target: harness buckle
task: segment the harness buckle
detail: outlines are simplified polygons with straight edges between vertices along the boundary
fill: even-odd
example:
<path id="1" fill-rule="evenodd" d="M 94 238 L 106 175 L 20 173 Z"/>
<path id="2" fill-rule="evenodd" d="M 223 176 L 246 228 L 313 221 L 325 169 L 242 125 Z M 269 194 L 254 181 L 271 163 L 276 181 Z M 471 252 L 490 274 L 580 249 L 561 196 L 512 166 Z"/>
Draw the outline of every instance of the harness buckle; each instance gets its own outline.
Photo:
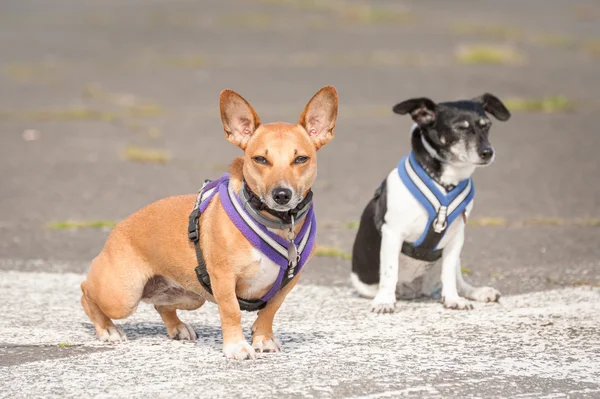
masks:
<path id="1" fill-rule="evenodd" d="M 434 231 L 437 233 L 440 233 L 444 231 L 447 227 L 447 207 L 443 206 L 441 206 L 436 217 L 433 222 Z"/>
<path id="2" fill-rule="evenodd" d="M 199 231 L 198 227 L 199 215 L 199 209 L 197 208 L 192 211 L 192 212 L 189 219 L 188 232 L 188 236 L 189 240 L 193 242 L 197 242 L 199 239 Z"/>
<path id="3" fill-rule="evenodd" d="M 447 222 L 445 219 L 444 222 L 440 224 L 438 218 L 436 217 L 433 222 L 434 231 L 437 233 L 440 233 L 444 231 L 447 227 Z"/>

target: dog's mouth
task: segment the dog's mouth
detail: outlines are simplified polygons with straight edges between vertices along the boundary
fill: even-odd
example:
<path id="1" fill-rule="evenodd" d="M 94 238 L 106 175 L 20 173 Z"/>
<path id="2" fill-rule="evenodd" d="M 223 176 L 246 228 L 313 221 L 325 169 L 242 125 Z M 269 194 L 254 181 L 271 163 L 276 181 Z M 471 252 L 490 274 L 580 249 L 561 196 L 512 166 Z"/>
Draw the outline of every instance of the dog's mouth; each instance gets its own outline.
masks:
<path id="1" fill-rule="evenodd" d="M 295 190 L 292 190 L 292 194 L 293 193 L 289 202 L 284 204 L 279 203 L 274 199 L 272 195 L 264 195 L 261 191 L 259 197 L 262 202 L 270 209 L 274 211 L 281 212 L 286 212 L 294 209 L 303 199 L 297 194 L 296 194 Z"/>
<path id="2" fill-rule="evenodd" d="M 265 197 L 261 198 L 268 208 L 275 211 L 282 212 L 286 212 L 291 210 L 295 208 L 300 203 L 301 199 L 294 197 L 286 204 L 279 204 L 270 196 Z"/>
<path id="3" fill-rule="evenodd" d="M 484 167 L 488 166 L 493 162 L 491 161 L 479 161 L 475 162 L 463 161 L 465 162 L 461 162 L 455 163 L 455 166 L 460 166 L 462 165 L 467 166 Z"/>
<path id="4" fill-rule="evenodd" d="M 294 208 L 290 206 L 277 205 L 275 206 L 269 206 L 269 208 L 275 211 L 282 212 L 286 212 Z"/>
<path id="5" fill-rule="evenodd" d="M 478 156 L 474 157 L 465 156 L 461 156 L 457 157 L 456 161 L 452 162 L 447 162 L 458 166 L 462 165 L 467 166 L 484 167 L 488 166 L 493 163 L 495 157 L 495 153 L 490 159 L 486 160 L 482 159 Z"/>

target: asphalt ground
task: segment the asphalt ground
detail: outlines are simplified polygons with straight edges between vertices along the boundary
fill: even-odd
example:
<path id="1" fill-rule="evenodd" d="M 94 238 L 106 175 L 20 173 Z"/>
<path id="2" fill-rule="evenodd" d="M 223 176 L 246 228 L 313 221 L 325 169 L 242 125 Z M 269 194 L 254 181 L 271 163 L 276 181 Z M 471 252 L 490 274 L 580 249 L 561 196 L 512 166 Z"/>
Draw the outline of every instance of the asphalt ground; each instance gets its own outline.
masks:
<path id="1" fill-rule="evenodd" d="M 592 1 L 417 1 L 317 2 L 297 0 L 116 1 L 24 0 L 0 3 L 0 273 L 2 277 L 0 339 L 0 396 L 201 396 L 390 396 L 501 397 L 557 395 L 598 397 L 598 287 L 600 283 L 599 144 L 596 119 L 599 109 L 600 3 Z M 202 336 L 196 346 L 169 342 L 157 315 L 145 306 L 123 325 L 133 340 L 120 347 L 95 344 L 92 328 L 79 306 L 77 285 L 108 235 L 111 225 L 156 199 L 197 190 L 205 178 L 217 178 L 240 151 L 224 140 L 218 112 L 218 93 L 225 88 L 235 89 L 253 105 L 263 121 L 296 121 L 305 103 L 322 85 L 335 85 L 341 98 L 335 139 L 319 152 L 319 175 L 314 188 L 320 244 L 333 248 L 329 255 L 313 258 L 275 323 L 286 352 L 251 363 L 230 365 L 221 355 L 218 319 L 214 305 L 184 315 Z M 486 91 L 509 101 L 514 115 L 508 123 L 494 122 L 491 139 L 498 155 L 493 165 L 475 173 L 476 201 L 462 256 L 467 280 L 496 287 L 505 295 L 501 305 L 480 305 L 471 313 L 451 312 L 435 302 L 399 303 L 401 311 L 386 318 L 367 314 L 368 301 L 354 297 L 348 281 L 354 225 L 377 184 L 409 149 L 410 119 L 391 114 L 391 105 L 413 96 L 428 96 L 437 101 L 474 97 Z M 97 222 L 105 228 L 68 228 L 67 221 Z M 473 61 L 459 58 L 478 45 Z M 150 158 L 150 162 L 135 162 L 134 157 Z"/>

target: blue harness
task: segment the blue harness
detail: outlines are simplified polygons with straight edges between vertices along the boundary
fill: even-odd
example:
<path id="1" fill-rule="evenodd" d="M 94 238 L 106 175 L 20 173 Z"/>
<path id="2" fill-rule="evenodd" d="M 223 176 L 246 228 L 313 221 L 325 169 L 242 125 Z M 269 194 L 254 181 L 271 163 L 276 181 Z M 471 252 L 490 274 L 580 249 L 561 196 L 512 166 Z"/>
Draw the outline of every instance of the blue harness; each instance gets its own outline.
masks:
<path id="1" fill-rule="evenodd" d="M 399 162 L 397 169 L 402 182 L 428 213 L 428 220 L 427 227 L 418 240 L 412 243 L 404 242 L 402 248 L 402 253 L 415 259 L 432 262 L 438 260 L 442 255 L 443 249 L 437 248 L 447 229 L 466 208 L 473 199 L 475 192 L 472 178 L 465 179 L 452 189 L 448 191 L 436 183 L 416 160 L 413 151 Z"/>

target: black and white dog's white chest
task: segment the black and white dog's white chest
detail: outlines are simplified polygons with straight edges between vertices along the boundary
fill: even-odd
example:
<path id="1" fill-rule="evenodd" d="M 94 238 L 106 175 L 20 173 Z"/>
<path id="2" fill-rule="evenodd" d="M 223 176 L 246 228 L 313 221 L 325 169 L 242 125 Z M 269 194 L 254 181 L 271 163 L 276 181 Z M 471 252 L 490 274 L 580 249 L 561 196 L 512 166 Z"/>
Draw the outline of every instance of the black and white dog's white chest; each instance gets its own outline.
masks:
<path id="1" fill-rule="evenodd" d="M 428 212 L 404 183 L 397 169 L 392 170 L 377 190 L 365 209 L 362 216 L 353 251 L 353 271 L 362 283 L 370 285 L 379 283 L 380 275 L 382 236 L 382 230 L 387 229 L 396 231 L 404 238 L 399 242 L 390 244 L 401 246 L 412 243 L 418 243 L 425 235 L 431 223 L 431 218 Z M 428 271 L 439 258 L 411 257 L 400 251 L 399 281 L 406 283 L 419 278 L 424 273 Z M 435 247 L 435 251 L 441 252 L 447 244 L 465 225 L 465 219 L 470 213 L 474 202 L 470 199 L 462 211 L 460 217 L 454 218 Z"/>

